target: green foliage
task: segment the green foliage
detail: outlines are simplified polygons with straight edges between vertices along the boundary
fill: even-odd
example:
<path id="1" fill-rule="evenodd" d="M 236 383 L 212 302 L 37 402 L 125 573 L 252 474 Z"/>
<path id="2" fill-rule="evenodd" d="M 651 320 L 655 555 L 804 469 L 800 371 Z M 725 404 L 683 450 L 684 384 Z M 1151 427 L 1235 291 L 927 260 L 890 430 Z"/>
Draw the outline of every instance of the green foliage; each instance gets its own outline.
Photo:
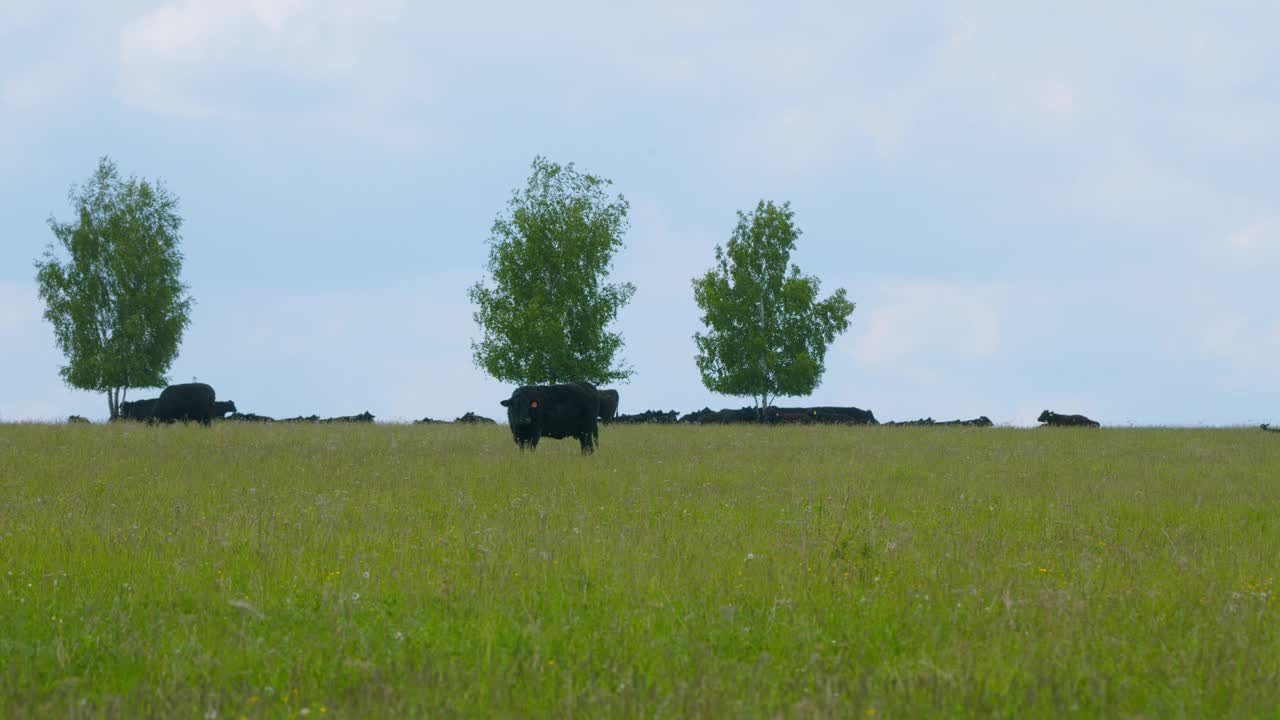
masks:
<path id="1" fill-rule="evenodd" d="M 738 222 L 726 248 L 716 247 L 716 267 L 693 281 L 694 294 L 708 332 L 693 335 L 698 348 L 696 360 L 705 387 L 720 394 L 754 397 L 757 408 L 767 408 L 774 397 L 811 395 L 821 380 L 827 346 L 848 327 L 854 306 L 842 288 L 819 302 L 819 279 L 802 275 L 796 265 L 787 266 L 801 231 L 794 224 L 789 202 L 779 206 L 761 201 L 753 213 L 738 212 Z"/>
<path id="2" fill-rule="evenodd" d="M 584 464 L 570 442 L 520 454 L 505 428 L 457 426 L 251 426 L 223 422 L 212 427 L 131 428 L 119 425 L 0 426 L 0 718 L 228 718 L 415 717 L 1250 718 L 1275 716 L 1280 660 L 1280 527 L 1275 436 L 1257 430 L 665 427 L 607 428 L 606 450 Z"/>
<path id="3" fill-rule="evenodd" d="M 164 375 L 176 355 L 188 321 L 192 302 L 180 280 L 182 256 L 179 250 L 181 219 L 177 213 L 178 201 L 161 183 L 120 177 L 115 161 L 103 156 L 90 180 L 82 186 L 73 186 L 69 194 L 77 219 L 63 224 L 51 216 L 48 221 L 60 247 L 69 255 L 65 261 L 59 259 L 51 242 L 36 265 L 39 293 L 46 306 L 44 317 L 53 327 L 57 344 L 68 360 L 58 371 L 70 387 L 107 393 L 111 418 L 117 417 L 128 388 L 164 386 Z"/>
<path id="4" fill-rule="evenodd" d="M 524 385 L 584 380 L 599 384 L 628 378 L 633 371 L 614 361 L 623 344 L 622 336 L 606 329 L 636 291 L 631 283 L 612 284 L 605 282 L 615 253 L 622 248 L 629 205 L 621 195 L 612 200 L 607 192 L 611 180 L 575 171 L 573 163 L 564 166 L 536 157 L 525 189 L 513 192 L 506 214 L 499 215 L 492 226 L 488 266 L 494 287 L 478 282 L 467 293 L 479 309 L 473 316 L 485 335 L 471 346 L 476 364 L 497 379 Z"/>

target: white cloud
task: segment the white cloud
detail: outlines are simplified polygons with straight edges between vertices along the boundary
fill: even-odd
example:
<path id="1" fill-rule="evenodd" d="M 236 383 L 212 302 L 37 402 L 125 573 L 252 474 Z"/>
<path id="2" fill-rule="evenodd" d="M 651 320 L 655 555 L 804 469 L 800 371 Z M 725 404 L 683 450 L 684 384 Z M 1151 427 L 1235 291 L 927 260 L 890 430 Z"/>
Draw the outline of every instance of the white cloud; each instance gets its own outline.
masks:
<path id="1" fill-rule="evenodd" d="M 55 60 L 35 63 L 21 67 L 0 81 L 0 106 L 7 110 L 19 112 L 28 112 L 45 109 L 58 104 L 66 99 L 70 92 L 72 84 L 72 72 L 60 61 Z"/>
<path id="2" fill-rule="evenodd" d="M 979 359 L 994 355 L 1000 348 L 1000 313 L 992 292 L 985 289 L 935 283 L 908 283 L 887 289 L 874 304 L 863 303 L 869 317 L 861 325 L 865 327 L 854 343 L 851 352 L 856 361 L 868 366 L 891 365 L 905 368 L 913 364 L 936 365 L 955 358 Z"/>
<path id="3" fill-rule="evenodd" d="M 23 347 L 21 343 L 27 333 L 40 324 L 43 311 L 35 286 L 24 284 L 0 282 L 0 347 Z"/>
<path id="4" fill-rule="evenodd" d="M 1280 322 L 1271 317 L 1257 318 L 1242 312 L 1223 312 L 1206 321 L 1202 327 L 1199 338 L 1200 350 L 1210 356 L 1226 362 L 1232 372 L 1249 374 L 1256 380 L 1265 380 L 1272 384 L 1280 381 Z"/>
<path id="5" fill-rule="evenodd" d="M 12 32 L 24 29 L 32 23 L 36 17 L 42 3 L 38 0 L 0 0 L 0 37 Z"/>
<path id="6" fill-rule="evenodd" d="M 1280 218 L 1271 216 L 1257 219 L 1227 235 L 1221 246 L 1229 256 L 1251 260 L 1274 257 L 1280 254 Z"/>
<path id="7" fill-rule="evenodd" d="M 373 0 L 354 4 L 335 0 L 179 0 L 160 5 L 126 22 L 119 34 L 119 87 L 128 103 L 156 113 L 225 119 L 284 118 L 283 122 L 296 123 L 298 116 L 312 116 L 348 129 L 377 136 L 383 123 L 395 126 L 393 109 L 404 100 L 418 98 L 423 79 L 408 83 L 399 59 L 402 49 L 391 35 L 404 6 L 401 0 Z M 400 137 L 406 129 L 394 127 Z"/>

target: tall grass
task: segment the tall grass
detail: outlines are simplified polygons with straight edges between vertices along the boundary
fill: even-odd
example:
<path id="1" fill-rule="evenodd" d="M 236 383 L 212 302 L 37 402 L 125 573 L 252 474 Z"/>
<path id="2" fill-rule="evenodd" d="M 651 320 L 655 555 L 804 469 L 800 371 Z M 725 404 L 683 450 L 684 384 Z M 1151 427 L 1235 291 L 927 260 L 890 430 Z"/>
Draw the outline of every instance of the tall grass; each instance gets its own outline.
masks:
<path id="1" fill-rule="evenodd" d="M 325 717 L 509 716 L 604 717 L 1272 716 L 1280 711 L 1280 445 L 1274 436 L 1247 430 L 1048 430 L 905 428 L 604 427 L 596 456 L 579 458 L 574 441 L 547 441 L 534 453 L 518 454 L 505 429 L 452 426 L 250 426 L 229 424 L 212 427 L 0 426 L 0 717 Z"/>

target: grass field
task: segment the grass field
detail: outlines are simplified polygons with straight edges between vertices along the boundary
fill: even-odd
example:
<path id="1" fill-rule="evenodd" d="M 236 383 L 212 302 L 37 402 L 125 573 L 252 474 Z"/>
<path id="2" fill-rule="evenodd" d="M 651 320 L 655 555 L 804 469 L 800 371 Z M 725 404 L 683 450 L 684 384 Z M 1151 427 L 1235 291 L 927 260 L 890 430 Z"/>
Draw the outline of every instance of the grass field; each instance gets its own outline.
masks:
<path id="1" fill-rule="evenodd" d="M 1253 430 L 605 427 L 597 456 L 580 458 L 572 441 L 545 441 L 536 454 L 518 454 L 505 428 L 448 426 L 223 426 L 212 427 L 0 425 L 0 717 L 778 717 L 1276 717 L 1280 704 L 1280 437 Z"/>

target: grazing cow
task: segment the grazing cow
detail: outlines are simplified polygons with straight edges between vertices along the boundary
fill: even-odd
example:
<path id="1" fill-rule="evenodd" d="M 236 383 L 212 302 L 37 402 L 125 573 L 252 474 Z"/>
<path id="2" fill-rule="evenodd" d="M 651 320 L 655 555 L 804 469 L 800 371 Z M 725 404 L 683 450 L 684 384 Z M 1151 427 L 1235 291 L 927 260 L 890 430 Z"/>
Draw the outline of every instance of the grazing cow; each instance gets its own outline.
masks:
<path id="1" fill-rule="evenodd" d="M 228 413 L 237 413 L 238 411 L 233 401 L 215 401 L 212 406 L 212 417 L 216 419 L 224 419 Z"/>
<path id="2" fill-rule="evenodd" d="M 497 424 L 494 420 L 469 411 L 462 416 L 455 419 L 454 423 L 475 424 Z"/>
<path id="3" fill-rule="evenodd" d="M 275 418 L 249 413 L 244 413 L 234 412 L 226 419 L 230 421 L 249 422 L 259 422 L 266 423 L 275 422 Z"/>
<path id="4" fill-rule="evenodd" d="M 90 423 L 90 421 L 82 416 L 76 415 L 69 415 L 67 422 L 70 424 L 81 424 Z"/>
<path id="5" fill-rule="evenodd" d="M 619 394 L 617 390 L 611 389 L 599 390 L 599 419 L 607 424 L 613 421 L 617 414 L 619 403 Z"/>
<path id="6" fill-rule="evenodd" d="M 413 421 L 413 424 L 443 424 L 447 421 L 437 420 L 433 419 L 429 417 L 425 417 L 422 419 Z"/>
<path id="7" fill-rule="evenodd" d="M 558 439 L 574 437 L 579 440 L 582 454 L 594 453 L 595 441 L 598 437 L 599 393 L 589 382 L 544 386 L 522 386 L 513 391 L 512 396 L 499 404 L 507 407 L 509 423 L 514 440 L 522 451 L 527 446 L 533 451 L 542 435 Z"/>
<path id="8" fill-rule="evenodd" d="M 137 401 L 125 401 L 120 404 L 118 418 L 132 420 L 145 421 L 150 419 L 154 411 L 158 398 L 151 398 Z"/>
<path id="9" fill-rule="evenodd" d="M 206 383 L 186 383 L 166 387 L 157 400 L 148 421 L 162 421 L 166 422 L 195 420 L 208 427 L 214 412 L 213 408 L 216 398 L 214 389 Z"/>
<path id="10" fill-rule="evenodd" d="M 1100 423 L 1090 419 L 1082 415 L 1065 415 L 1046 410 L 1036 419 L 1039 423 L 1045 423 L 1049 426 L 1059 426 L 1100 427 Z"/>

